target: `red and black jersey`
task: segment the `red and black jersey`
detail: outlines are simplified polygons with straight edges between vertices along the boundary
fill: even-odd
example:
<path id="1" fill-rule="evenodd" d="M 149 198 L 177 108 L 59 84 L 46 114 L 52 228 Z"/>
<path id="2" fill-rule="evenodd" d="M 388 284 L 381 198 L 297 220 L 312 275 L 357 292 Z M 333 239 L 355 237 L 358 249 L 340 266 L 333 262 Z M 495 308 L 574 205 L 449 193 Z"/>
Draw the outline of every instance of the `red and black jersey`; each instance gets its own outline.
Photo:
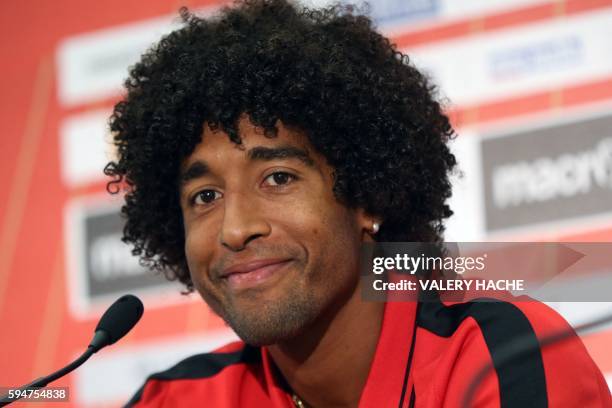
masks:
<path id="1" fill-rule="evenodd" d="M 469 387 L 475 388 L 469 406 L 514 408 L 537 407 L 612 407 L 610 391 L 601 373 L 572 329 L 556 312 L 539 302 L 488 302 L 473 301 L 449 305 L 438 302 L 413 303 L 391 302 L 386 304 L 381 333 L 367 380 L 360 399 L 359 407 L 373 408 L 388 407 L 463 407 Z M 214 352 L 190 357 L 166 371 L 152 375 L 126 406 L 140 408 L 194 406 L 219 407 L 294 407 L 290 392 L 281 382 L 266 347 L 253 347 L 237 341 Z M 541 343 L 542 339 L 562 331 L 569 333 L 563 340 L 549 344 Z M 477 380 L 483 366 L 493 367 Z"/>

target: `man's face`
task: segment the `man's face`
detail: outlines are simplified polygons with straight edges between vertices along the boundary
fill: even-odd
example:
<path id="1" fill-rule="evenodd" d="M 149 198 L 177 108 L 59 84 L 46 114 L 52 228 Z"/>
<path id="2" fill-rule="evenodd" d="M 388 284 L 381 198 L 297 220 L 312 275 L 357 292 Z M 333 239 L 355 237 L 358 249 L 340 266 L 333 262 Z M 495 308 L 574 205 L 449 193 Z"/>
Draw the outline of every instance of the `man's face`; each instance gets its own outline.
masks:
<path id="1" fill-rule="evenodd" d="M 358 280 L 359 249 L 367 222 L 363 211 L 348 209 L 336 201 L 333 192 L 332 169 L 312 147 L 306 137 L 279 124 L 277 137 L 267 138 L 246 119 L 242 119 L 239 128 L 243 145 L 232 143 L 225 133 L 205 127 L 202 141 L 182 165 L 181 204 L 185 230 L 185 250 L 191 277 L 195 287 L 212 309 L 224 319 L 245 342 L 256 345 L 271 344 L 296 336 L 323 313 L 355 291 Z"/>

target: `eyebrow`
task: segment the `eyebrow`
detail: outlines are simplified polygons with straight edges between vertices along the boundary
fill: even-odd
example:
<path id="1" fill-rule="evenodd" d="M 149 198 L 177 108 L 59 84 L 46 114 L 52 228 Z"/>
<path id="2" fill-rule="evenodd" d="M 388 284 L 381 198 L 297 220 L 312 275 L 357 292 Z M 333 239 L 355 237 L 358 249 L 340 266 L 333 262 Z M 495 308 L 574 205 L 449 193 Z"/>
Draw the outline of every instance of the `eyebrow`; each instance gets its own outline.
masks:
<path id="1" fill-rule="evenodd" d="M 181 174 L 180 178 L 181 184 L 185 184 L 194 179 L 196 179 L 204 176 L 210 172 L 208 165 L 204 162 L 198 160 L 193 163 Z"/>
<path id="2" fill-rule="evenodd" d="M 314 160 L 311 158 L 306 150 L 292 146 L 283 146 L 271 148 L 267 147 L 259 146 L 248 151 L 248 159 L 254 161 L 269 161 L 277 159 L 289 159 L 294 158 L 299 160 L 309 167 L 315 167 Z M 199 160 L 192 163 L 180 176 L 181 184 L 185 184 L 194 179 L 202 177 L 210 173 L 210 169 L 206 162 Z"/>
<path id="3" fill-rule="evenodd" d="M 248 151 L 249 159 L 259 161 L 268 161 L 276 159 L 295 158 L 301 161 L 306 165 L 310 167 L 314 167 L 314 162 L 307 151 L 293 146 L 283 146 L 272 148 L 258 146 Z"/>

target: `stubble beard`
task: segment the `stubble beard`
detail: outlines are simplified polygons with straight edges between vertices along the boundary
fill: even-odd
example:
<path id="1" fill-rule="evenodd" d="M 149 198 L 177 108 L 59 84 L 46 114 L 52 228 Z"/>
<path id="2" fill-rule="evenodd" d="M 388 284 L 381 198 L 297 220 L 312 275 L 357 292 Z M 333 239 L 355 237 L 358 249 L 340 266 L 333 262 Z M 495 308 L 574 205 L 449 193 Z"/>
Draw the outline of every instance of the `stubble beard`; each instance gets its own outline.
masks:
<path id="1" fill-rule="evenodd" d="M 285 292 L 281 298 L 270 302 L 260 301 L 256 308 L 238 308 L 233 304 L 227 306 L 223 312 L 222 317 L 227 323 L 245 343 L 255 346 L 261 346 L 275 344 L 298 336 L 311 324 L 315 321 L 321 312 L 322 306 L 312 295 L 300 290 L 294 286 L 291 286 L 292 290 Z"/>

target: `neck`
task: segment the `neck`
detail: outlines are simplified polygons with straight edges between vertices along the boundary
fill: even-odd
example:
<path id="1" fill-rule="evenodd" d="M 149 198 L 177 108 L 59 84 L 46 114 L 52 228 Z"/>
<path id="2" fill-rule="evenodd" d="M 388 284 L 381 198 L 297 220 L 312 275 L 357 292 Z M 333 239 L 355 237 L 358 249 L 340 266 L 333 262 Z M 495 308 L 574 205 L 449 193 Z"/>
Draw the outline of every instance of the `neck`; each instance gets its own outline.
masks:
<path id="1" fill-rule="evenodd" d="M 375 352 L 382 324 L 384 302 L 367 302 L 360 299 L 361 288 L 358 284 L 348 300 L 325 313 L 314 325 L 306 330 L 305 334 L 285 342 L 273 345 L 268 348 L 272 358 L 283 376 L 297 396 L 309 407 L 356 407 L 365 384 Z"/>

